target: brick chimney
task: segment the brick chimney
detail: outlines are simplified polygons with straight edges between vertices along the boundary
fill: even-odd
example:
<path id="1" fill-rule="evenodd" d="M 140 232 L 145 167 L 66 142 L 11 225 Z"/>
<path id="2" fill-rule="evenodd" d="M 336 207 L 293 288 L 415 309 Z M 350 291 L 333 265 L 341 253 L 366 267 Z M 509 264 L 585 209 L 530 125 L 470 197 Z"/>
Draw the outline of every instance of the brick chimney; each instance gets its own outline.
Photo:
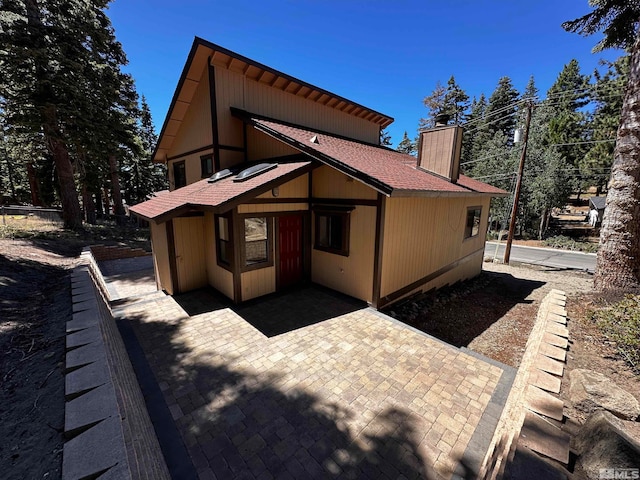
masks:
<path id="1" fill-rule="evenodd" d="M 454 183 L 458 180 L 462 140 L 463 127 L 456 125 L 447 125 L 449 117 L 441 114 L 436 117 L 436 122 L 435 127 L 421 132 L 418 147 L 418 167 L 445 178 Z"/>

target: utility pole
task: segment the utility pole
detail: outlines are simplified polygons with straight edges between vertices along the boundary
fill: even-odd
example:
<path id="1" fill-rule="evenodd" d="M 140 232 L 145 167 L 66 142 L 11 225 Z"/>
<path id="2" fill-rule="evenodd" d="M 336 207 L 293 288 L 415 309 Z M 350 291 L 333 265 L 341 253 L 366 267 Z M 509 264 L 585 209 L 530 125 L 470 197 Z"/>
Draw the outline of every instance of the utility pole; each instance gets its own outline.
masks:
<path id="1" fill-rule="evenodd" d="M 533 102 L 529 101 L 527 104 L 527 114 L 526 118 L 523 145 L 519 166 L 519 168 L 514 196 L 508 235 L 504 253 L 503 262 L 505 264 L 509 264 L 511 248 L 514 235 L 518 208 L 525 163 L 525 162 L 531 116 L 532 116 Z"/>

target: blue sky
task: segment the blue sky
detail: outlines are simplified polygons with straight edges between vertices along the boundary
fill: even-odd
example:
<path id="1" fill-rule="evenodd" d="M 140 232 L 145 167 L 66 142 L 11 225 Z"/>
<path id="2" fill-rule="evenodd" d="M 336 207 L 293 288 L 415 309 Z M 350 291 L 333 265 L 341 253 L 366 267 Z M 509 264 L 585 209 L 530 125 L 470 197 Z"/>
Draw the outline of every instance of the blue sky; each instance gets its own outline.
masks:
<path id="1" fill-rule="evenodd" d="M 318 0 L 180 0 L 115 0 L 107 11 L 131 63 L 125 69 L 134 76 L 139 93 L 147 97 L 157 130 L 161 127 L 194 36 L 199 36 L 224 47 L 393 117 L 395 121 L 388 129 L 396 145 L 406 129 L 413 138 L 420 118 L 427 114 L 421 100 L 434 89 L 437 81 L 445 84 L 452 74 L 471 97 L 492 93 L 500 77 L 509 76 L 518 90 L 523 91 L 530 76 L 534 75 L 538 87 L 544 95 L 564 65 L 574 58 L 579 61 L 583 73 L 592 73 L 600 58 L 615 59 L 623 52 L 612 50 L 592 55 L 591 50 L 600 36 L 583 37 L 565 32 L 559 25 L 564 21 L 589 12 L 588 0 L 456 0 L 367 0 L 322 1 Z"/>

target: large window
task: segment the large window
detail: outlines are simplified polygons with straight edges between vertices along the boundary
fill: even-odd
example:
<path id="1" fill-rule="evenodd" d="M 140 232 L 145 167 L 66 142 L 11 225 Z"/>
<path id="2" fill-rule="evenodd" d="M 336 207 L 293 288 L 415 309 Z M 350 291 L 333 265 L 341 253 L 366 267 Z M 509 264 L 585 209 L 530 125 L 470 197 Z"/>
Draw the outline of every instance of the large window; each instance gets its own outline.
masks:
<path id="1" fill-rule="evenodd" d="M 467 210 L 467 215 L 465 229 L 464 237 L 465 239 L 474 237 L 478 235 L 480 226 L 481 211 L 481 207 L 469 207 Z"/>
<path id="2" fill-rule="evenodd" d="M 257 268 L 262 268 L 273 264 L 271 250 L 272 226 L 271 228 L 272 219 L 267 217 L 250 217 L 244 219 L 244 238 L 243 261 L 243 270 L 249 270 Z"/>
<path id="3" fill-rule="evenodd" d="M 232 246 L 230 234 L 230 222 L 228 216 L 216 216 L 216 243 L 217 263 L 225 268 L 230 267 L 231 261 L 231 250 Z"/>
<path id="4" fill-rule="evenodd" d="M 178 188 L 182 187 L 186 185 L 186 179 L 185 160 L 178 162 L 173 164 L 174 188 Z"/>
<path id="5" fill-rule="evenodd" d="M 354 207 L 346 207 L 324 208 L 317 207 L 315 209 L 315 236 L 314 249 L 321 250 L 345 256 L 349 256 L 350 213 Z"/>

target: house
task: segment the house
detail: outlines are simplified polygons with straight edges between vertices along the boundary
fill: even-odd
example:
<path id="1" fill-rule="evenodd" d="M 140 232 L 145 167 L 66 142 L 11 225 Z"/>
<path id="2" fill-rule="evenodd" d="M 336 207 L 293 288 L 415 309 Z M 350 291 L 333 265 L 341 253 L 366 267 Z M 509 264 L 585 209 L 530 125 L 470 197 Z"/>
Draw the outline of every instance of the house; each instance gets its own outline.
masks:
<path id="1" fill-rule="evenodd" d="M 391 123 L 393 118 L 201 39 L 196 38 L 181 76 L 155 150 L 154 161 L 167 164 L 170 190 L 132 207 L 130 211 L 149 222 L 158 287 L 171 295 L 210 285 L 234 301 L 241 302 L 309 281 L 334 289 L 381 308 L 412 293 L 441 286 L 477 275 L 481 270 L 490 199 L 505 192 L 459 174 L 462 128 L 443 124 L 421 134 L 419 160 L 379 145 L 380 131 Z"/>

